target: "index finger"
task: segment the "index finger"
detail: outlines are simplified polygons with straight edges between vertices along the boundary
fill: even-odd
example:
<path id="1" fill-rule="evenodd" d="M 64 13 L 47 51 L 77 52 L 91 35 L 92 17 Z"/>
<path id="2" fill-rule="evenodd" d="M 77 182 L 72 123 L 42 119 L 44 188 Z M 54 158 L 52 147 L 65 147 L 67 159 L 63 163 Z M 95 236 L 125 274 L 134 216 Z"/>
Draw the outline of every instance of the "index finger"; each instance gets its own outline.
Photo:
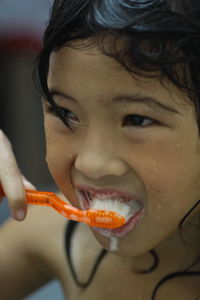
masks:
<path id="1" fill-rule="evenodd" d="M 20 211 L 22 216 L 22 211 L 26 212 L 27 207 L 26 202 L 26 197 L 23 183 L 21 173 L 19 169 L 13 152 L 12 147 L 10 142 L 4 133 L 0 129 L 0 181 L 5 194 L 8 200 L 12 215 L 13 215 L 18 219 L 17 215 L 18 215 Z"/>

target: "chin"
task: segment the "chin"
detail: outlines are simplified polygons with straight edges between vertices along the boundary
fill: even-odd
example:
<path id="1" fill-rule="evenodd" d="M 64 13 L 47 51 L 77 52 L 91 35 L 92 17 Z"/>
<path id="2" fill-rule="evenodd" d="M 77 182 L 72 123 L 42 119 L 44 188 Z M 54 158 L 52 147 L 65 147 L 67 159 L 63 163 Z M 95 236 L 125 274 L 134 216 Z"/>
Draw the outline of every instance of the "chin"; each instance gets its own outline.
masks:
<path id="1" fill-rule="evenodd" d="M 136 244 L 126 239 L 125 241 L 125 237 L 121 237 L 112 239 L 112 238 L 104 236 L 97 232 L 93 229 L 91 228 L 92 231 L 97 241 L 100 245 L 102 247 L 106 250 L 111 253 L 113 253 L 119 256 L 124 257 L 136 258 L 136 257 L 144 254 L 148 252 L 140 251 L 143 249 L 137 249 L 139 248 L 134 246 L 136 246 Z"/>

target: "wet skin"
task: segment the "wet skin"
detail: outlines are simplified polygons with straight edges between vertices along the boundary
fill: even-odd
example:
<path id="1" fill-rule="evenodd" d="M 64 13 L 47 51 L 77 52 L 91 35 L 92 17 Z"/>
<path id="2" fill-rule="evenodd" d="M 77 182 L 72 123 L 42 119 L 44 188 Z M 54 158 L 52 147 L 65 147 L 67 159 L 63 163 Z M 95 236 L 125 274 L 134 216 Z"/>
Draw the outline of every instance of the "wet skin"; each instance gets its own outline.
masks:
<path id="1" fill-rule="evenodd" d="M 80 207 L 74 189 L 76 185 L 88 185 L 100 189 L 111 188 L 131 193 L 140 199 L 144 206 L 144 216 L 134 229 L 130 233 L 119 239 L 119 249 L 117 254 L 133 258 L 145 254 L 152 248 L 165 246 L 168 241 L 180 246 L 177 228 L 183 217 L 198 200 L 200 196 L 200 142 L 194 107 L 187 99 L 186 95 L 166 80 L 165 86 L 161 85 L 158 79 L 152 79 L 134 78 L 114 60 L 102 54 L 97 49 L 74 49 L 65 47 L 51 55 L 48 82 L 49 89 L 55 92 L 53 98 L 56 104 L 70 111 L 68 119 L 72 132 L 67 128 L 59 118 L 50 112 L 48 102 L 44 101 L 44 111 L 48 166 L 59 188 L 74 206 Z M 109 248 L 109 239 L 94 232 L 95 237 L 103 247 Z M 119 98 L 121 94 L 129 96 L 129 101 Z M 130 101 L 130 96 L 137 99 Z M 187 230 L 188 235 L 192 234 Z"/>

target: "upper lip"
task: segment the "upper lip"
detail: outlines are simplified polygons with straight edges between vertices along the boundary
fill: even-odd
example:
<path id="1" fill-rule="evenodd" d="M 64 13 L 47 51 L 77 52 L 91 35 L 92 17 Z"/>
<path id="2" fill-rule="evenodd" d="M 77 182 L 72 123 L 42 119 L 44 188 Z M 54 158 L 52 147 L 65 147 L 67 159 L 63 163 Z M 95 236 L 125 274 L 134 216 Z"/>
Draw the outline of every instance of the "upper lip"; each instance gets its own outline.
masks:
<path id="1" fill-rule="evenodd" d="M 122 197 L 129 198 L 131 200 L 140 200 L 141 202 L 141 199 L 135 195 L 134 194 L 112 188 L 105 188 L 101 189 L 94 187 L 93 187 L 86 185 L 76 185 L 77 190 L 87 192 L 91 192 L 95 194 L 105 194 L 116 195 L 116 194 Z"/>

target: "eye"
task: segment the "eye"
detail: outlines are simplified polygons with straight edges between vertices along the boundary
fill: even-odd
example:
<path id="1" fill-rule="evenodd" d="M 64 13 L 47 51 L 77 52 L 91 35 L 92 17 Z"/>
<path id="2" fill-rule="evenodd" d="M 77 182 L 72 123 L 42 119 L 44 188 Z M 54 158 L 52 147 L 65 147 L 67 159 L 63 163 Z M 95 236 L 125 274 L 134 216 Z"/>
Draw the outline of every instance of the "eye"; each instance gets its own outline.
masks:
<path id="1" fill-rule="evenodd" d="M 72 123 L 77 124 L 78 123 L 78 119 L 74 113 L 69 110 L 62 107 L 58 107 L 60 117 L 66 121 L 64 122 L 70 123 Z"/>
<path id="2" fill-rule="evenodd" d="M 158 123 L 158 122 L 148 117 L 143 116 L 139 115 L 129 115 L 125 117 L 123 121 L 123 126 L 131 126 L 144 127 L 152 125 L 156 123 Z"/>
<path id="3" fill-rule="evenodd" d="M 48 112 L 59 118 L 71 131 L 73 129 L 69 126 L 71 125 L 75 125 L 79 123 L 79 121 L 75 114 L 69 110 L 65 108 L 55 105 L 54 106 L 50 105 L 49 105 L 46 107 Z"/>

